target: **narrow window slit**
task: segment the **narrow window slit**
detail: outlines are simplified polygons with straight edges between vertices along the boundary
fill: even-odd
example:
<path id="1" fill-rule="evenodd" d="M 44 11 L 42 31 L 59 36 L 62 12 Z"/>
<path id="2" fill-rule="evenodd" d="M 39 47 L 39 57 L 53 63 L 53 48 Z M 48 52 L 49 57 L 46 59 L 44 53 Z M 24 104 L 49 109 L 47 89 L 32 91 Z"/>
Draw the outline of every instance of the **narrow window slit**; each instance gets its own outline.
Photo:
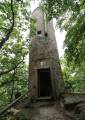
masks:
<path id="1" fill-rule="evenodd" d="M 37 33 L 39 36 L 42 32 L 41 31 L 37 31 Z"/>

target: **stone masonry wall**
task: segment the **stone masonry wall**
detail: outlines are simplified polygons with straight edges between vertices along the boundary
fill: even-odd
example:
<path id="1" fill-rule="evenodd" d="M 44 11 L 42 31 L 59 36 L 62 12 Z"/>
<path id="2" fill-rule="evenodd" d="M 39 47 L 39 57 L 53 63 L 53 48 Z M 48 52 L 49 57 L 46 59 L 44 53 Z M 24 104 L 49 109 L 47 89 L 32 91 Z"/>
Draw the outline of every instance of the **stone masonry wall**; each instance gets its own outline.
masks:
<path id="1" fill-rule="evenodd" d="M 53 90 L 52 95 L 55 97 L 59 95 L 60 93 L 64 91 L 64 84 L 62 76 L 60 64 L 58 52 L 57 47 L 55 36 L 55 34 L 52 21 L 48 22 L 47 25 L 47 31 L 45 31 L 45 26 L 44 15 L 42 11 L 38 8 L 33 12 L 32 17 L 34 17 L 37 21 L 37 27 L 36 36 L 35 36 L 32 38 L 31 47 L 29 55 L 29 79 L 31 83 L 33 90 L 33 92 L 34 96 L 38 97 L 38 81 L 37 70 L 43 68 L 41 69 L 46 68 L 50 68 L 51 74 L 52 92 Z M 39 35 L 38 36 L 37 31 L 41 31 L 41 35 Z M 47 36 L 45 36 L 45 32 L 47 32 Z"/>

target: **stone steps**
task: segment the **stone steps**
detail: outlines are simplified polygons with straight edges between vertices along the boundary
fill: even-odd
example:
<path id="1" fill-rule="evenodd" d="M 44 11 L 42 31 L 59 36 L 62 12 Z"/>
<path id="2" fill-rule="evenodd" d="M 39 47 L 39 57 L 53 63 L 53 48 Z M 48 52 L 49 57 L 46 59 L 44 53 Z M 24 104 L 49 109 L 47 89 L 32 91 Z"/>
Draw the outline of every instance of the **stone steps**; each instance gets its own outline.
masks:
<path id="1" fill-rule="evenodd" d="M 61 105 L 55 102 L 51 101 L 45 102 L 46 101 L 42 102 L 32 103 L 31 107 L 30 105 L 30 110 L 32 114 L 32 119 L 30 120 L 70 120 L 67 118 L 66 117 L 64 114 L 64 110 L 61 106 Z"/>
<path id="2" fill-rule="evenodd" d="M 42 107 L 40 103 L 39 103 L 38 107 L 35 107 L 32 111 L 33 117 L 32 115 L 32 120 L 66 120 L 64 114 L 63 113 L 63 109 L 59 108 L 59 106 L 55 103 L 54 102 L 50 104 L 48 103 L 42 103 Z M 40 105 L 40 106 L 39 107 L 39 105 Z"/>
<path id="3" fill-rule="evenodd" d="M 55 102 L 50 101 L 46 102 L 48 101 L 44 102 L 46 101 L 42 102 L 41 101 L 33 103 L 32 103 L 29 108 L 23 108 L 19 114 L 18 113 L 19 116 L 23 114 L 26 118 L 26 120 L 71 120 L 64 115 L 64 111 L 62 107 L 60 106 L 61 105 Z"/>

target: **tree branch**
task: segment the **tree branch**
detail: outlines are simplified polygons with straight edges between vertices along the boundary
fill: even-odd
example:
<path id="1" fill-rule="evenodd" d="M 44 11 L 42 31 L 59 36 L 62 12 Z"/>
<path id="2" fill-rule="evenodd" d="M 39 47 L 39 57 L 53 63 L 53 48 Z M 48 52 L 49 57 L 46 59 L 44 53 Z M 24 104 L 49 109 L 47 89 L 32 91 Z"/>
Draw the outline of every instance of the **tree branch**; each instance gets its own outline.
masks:
<path id="1" fill-rule="evenodd" d="M 9 84 L 13 81 L 8 80 L 6 81 L 1 83 L 0 88 L 4 86 L 5 85 Z"/>
<path id="2" fill-rule="evenodd" d="M 14 73 L 13 73 L 11 81 L 12 81 L 12 86 L 10 87 L 12 87 L 11 91 L 10 102 L 14 101 L 13 100 L 14 90 L 15 81 L 14 78 L 16 74 L 16 69 L 14 69 Z"/>
<path id="3" fill-rule="evenodd" d="M 9 38 L 13 30 L 14 26 L 14 21 L 15 21 L 14 17 L 13 4 L 13 0 L 11 0 L 11 6 L 12 18 L 12 25 L 7 34 L 4 39 L 3 37 L 0 43 L 0 50 L 2 48 L 5 43 Z"/>
<path id="4" fill-rule="evenodd" d="M 0 72 L 0 76 L 1 76 L 10 72 L 19 66 L 19 64 L 20 64 L 24 61 L 20 61 L 18 64 L 6 71 L 2 71 Z"/>

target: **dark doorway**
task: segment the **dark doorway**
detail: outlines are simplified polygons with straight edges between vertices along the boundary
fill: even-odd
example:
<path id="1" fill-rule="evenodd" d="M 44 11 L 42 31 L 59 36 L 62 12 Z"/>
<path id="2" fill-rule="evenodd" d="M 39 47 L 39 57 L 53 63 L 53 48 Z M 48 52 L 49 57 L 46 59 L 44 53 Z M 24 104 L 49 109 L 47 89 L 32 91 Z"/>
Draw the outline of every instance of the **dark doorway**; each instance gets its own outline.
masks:
<path id="1" fill-rule="evenodd" d="M 51 80 L 50 69 L 38 69 L 38 96 L 40 97 L 44 97 L 51 96 L 52 89 L 51 84 Z"/>

